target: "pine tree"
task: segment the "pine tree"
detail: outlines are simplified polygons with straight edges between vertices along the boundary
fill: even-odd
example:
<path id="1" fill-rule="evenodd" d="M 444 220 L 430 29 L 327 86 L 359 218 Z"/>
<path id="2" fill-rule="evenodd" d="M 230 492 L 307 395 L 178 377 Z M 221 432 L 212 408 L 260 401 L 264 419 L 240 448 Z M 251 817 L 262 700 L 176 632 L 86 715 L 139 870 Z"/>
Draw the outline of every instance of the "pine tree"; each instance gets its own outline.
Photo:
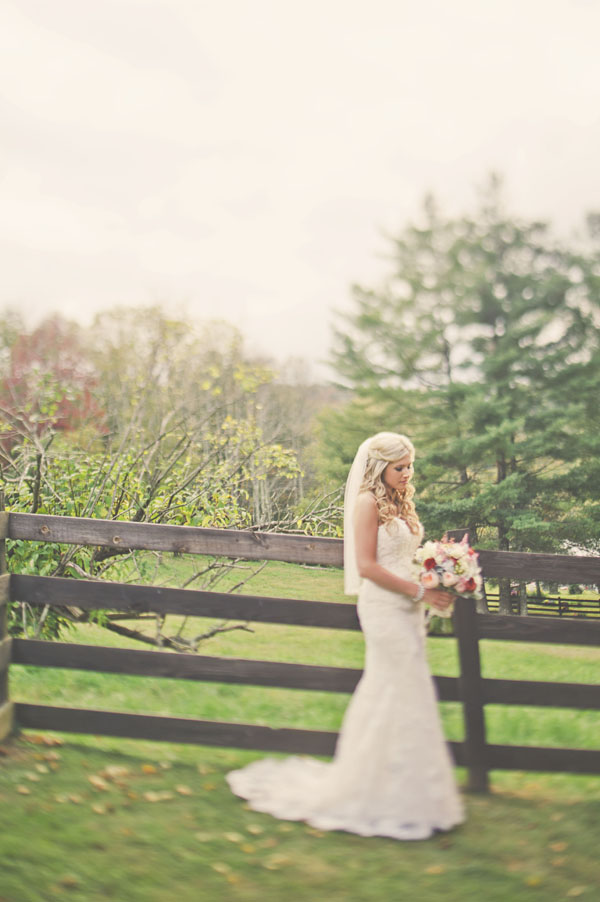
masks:
<path id="1" fill-rule="evenodd" d="M 418 448 L 417 481 L 420 514 L 432 536 L 451 528 L 468 527 L 480 546 L 536 551 L 566 551 L 571 545 L 593 550 L 600 546 L 598 399 L 600 395 L 600 261 L 597 251 L 575 249 L 555 240 L 546 222 L 522 222 L 503 211 L 499 181 L 493 177 L 474 215 L 451 219 L 441 217 L 432 198 L 425 200 L 423 226 L 408 225 L 393 242 L 394 270 L 381 290 L 354 288 L 355 307 L 335 334 L 334 364 L 355 398 L 346 411 L 332 415 L 338 437 L 348 428 L 359 439 L 374 428 L 398 430 L 410 434 Z"/>

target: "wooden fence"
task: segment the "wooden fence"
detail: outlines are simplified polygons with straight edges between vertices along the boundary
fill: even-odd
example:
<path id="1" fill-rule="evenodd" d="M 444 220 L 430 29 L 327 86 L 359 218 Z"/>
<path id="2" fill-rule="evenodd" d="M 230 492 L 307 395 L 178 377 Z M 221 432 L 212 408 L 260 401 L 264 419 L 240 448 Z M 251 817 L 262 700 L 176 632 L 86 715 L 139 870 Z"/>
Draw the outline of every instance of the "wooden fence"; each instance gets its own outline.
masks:
<path id="1" fill-rule="evenodd" d="M 9 638 L 6 629 L 6 603 L 10 600 L 36 605 L 73 606 L 82 609 L 181 615 L 355 630 L 359 628 L 355 604 L 276 598 L 7 573 L 3 540 L 10 539 L 223 556 L 253 560 L 273 560 L 342 567 L 342 541 L 333 539 L 2 512 L 0 519 L 0 610 L 0 740 L 16 727 L 320 755 L 332 755 L 338 735 L 334 732 L 285 728 L 9 702 L 8 675 L 10 663 L 47 667 L 338 692 L 353 692 L 362 672 L 356 669 L 113 648 Z M 591 685 L 482 678 L 478 643 L 484 639 L 600 646 L 600 622 L 477 614 L 471 600 L 458 599 L 454 616 L 460 663 L 459 677 L 434 676 L 440 701 L 461 702 L 464 716 L 464 742 L 449 742 L 456 764 L 468 768 L 470 790 L 486 791 L 491 768 L 600 774 L 600 750 L 496 745 L 486 743 L 484 707 L 491 704 L 547 706 L 576 709 L 600 709 L 600 685 Z M 479 556 L 484 576 L 600 584 L 600 558 L 482 551 Z"/>
<path id="2" fill-rule="evenodd" d="M 564 617 L 575 618 L 579 617 L 593 619 L 600 621 L 600 596 L 592 599 L 588 596 L 561 596 L 547 594 L 540 595 L 527 595 L 525 599 L 527 616 L 558 618 Z M 499 610 L 499 600 L 497 592 L 486 592 L 488 610 L 492 612 Z M 523 601 L 514 594 L 511 598 L 511 613 L 520 615 Z"/>

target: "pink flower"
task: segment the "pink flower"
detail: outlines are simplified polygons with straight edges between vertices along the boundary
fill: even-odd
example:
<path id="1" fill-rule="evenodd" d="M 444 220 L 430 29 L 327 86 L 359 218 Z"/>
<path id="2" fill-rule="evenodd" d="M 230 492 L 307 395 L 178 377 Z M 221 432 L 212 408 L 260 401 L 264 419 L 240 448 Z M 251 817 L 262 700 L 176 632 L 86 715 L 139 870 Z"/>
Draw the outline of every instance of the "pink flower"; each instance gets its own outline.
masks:
<path id="1" fill-rule="evenodd" d="M 421 582 L 423 586 L 427 589 L 435 588 L 439 586 L 439 579 L 438 575 L 435 570 L 428 569 L 421 577 Z"/>
<path id="2" fill-rule="evenodd" d="M 476 598 L 481 598 L 482 579 L 477 560 L 477 553 L 468 545 L 468 535 L 464 535 L 461 542 L 448 541 L 446 536 L 440 541 L 428 541 L 416 551 L 414 560 L 421 572 L 419 578 L 422 585 L 427 589 L 443 587 L 459 595 L 470 595 Z"/>

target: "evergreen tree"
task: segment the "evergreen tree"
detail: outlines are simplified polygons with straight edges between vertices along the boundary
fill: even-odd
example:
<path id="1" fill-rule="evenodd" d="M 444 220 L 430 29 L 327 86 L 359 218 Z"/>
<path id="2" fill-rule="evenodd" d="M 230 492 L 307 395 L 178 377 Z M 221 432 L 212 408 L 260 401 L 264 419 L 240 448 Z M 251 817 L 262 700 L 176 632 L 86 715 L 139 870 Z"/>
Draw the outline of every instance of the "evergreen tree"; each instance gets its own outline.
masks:
<path id="1" fill-rule="evenodd" d="M 430 534 L 438 535 L 448 528 L 468 527 L 480 546 L 536 551 L 564 551 L 573 545 L 597 550 L 600 543 L 600 505 L 595 491 L 600 479 L 598 413 L 600 381 L 600 259 L 597 251 L 575 249 L 553 239 L 547 223 L 518 221 L 503 210 L 499 181 L 493 177 L 474 215 L 451 219 L 441 217 L 432 198 L 425 201 L 423 226 L 409 225 L 393 242 L 394 271 L 380 290 L 354 288 L 355 307 L 335 334 L 334 364 L 355 398 L 345 411 L 331 413 L 324 427 L 324 440 L 338 457 L 342 433 L 359 438 L 378 429 L 394 429 L 409 434 L 418 446 L 417 479 L 420 502 L 419 511 Z"/>

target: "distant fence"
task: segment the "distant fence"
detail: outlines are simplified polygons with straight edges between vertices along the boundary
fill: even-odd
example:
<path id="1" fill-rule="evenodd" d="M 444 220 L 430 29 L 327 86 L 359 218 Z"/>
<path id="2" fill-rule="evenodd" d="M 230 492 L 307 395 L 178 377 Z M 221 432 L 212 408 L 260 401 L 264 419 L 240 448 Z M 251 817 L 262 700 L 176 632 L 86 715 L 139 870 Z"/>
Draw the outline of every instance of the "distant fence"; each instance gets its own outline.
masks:
<path id="1" fill-rule="evenodd" d="M 286 728 L 10 702 L 7 689 L 10 663 L 37 666 L 335 692 L 353 692 L 362 672 L 357 669 L 102 647 L 11 638 L 7 636 L 6 605 L 8 601 L 121 612 L 171 614 L 353 630 L 359 629 L 355 604 L 254 596 L 87 580 L 6 573 L 5 539 L 214 555 L 253 560 L 273 560 L 342 567 L 342 541 L 336 539 L 15 513 L 0 513 L 0 659 L 0 740 L 14 729 L 39 729 L 275 751 L 329 755 L 335 750 L 336 732 Z M 485 792 L 491 768 L 600 774 L 600 750 L 496 745 L 486 742 L 484 709 L 489 704 L 545 706 L 600 710 L 600 685 L 590 685 L 482 678 L 478 640 L 485 639 L 600 646 L 600 622 L 477 614 L 472 600 L 458 599 L 454 617 L 460 664 L 460 677 L 434 676 L 440 700 L 462 703 L 465 731 L 464 741 L 449 743 L 456 764 L 468 768 L 470 789 Z M 594 584 L 600 583 L 600 558 L 484 551 L 479 554 L 484 576 Z"/>
<path id="2" fill-rule="evenodd" d="M 526 601 L 527 615 L 539 617 L 574 617 L 588 618 L 600 620 L 600 597 L 592 598 L 585 596 L 560 595 L 545 593 L 541 595 L 526 595 Z M 498 595 L 487 590 L 486 595 L 487 605 L 490 612 L 497 611 L 499 607 Z M 511 598 L 511 613 L 521 615 L 521 602 L 519 596 L 514 593 Z"/>

